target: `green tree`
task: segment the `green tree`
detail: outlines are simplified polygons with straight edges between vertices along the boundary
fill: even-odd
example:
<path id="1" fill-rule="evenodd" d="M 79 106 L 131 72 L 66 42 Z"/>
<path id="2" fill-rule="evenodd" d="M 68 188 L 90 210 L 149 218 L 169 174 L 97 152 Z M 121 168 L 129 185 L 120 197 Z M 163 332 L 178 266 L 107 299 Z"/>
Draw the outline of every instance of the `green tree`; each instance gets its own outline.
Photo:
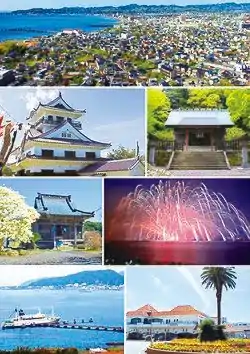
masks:
<path id="1" fill-rule="evenodd" d="M 250 135 L 250 90 L 248 89 L 246 90 L 226 90 L 225 94 L 227 98 L 226 99 L 226 104 L 230 112 L 231 117 L 237 128 L 243 129 L 246 133 Z"/>
<path id="2" fill-rule="evenodd" d="M 38 247 L 37 246 L 37 244 L 41 239 L 42 238 L 41 235 L 38 233 L 33 233 L 33 236 L 31 240 L 32 243 L 34 248 Z"/>
<path id="3" fill-rule="evenodd" d="M 136 156 L 136 149 L 128 149 L 121 145 L 116 149 L 113 149 L 112 151 L 108 153 L 107 157 L 110 159 L 118 160 L 123 159 L 132 158 Z"/>
<path id="4" fill-rule="evenodd" d="M 148 110 L 148 135 L 149 139 L 156 140 L 173 140 L 173 135 L 172 130 L 165 128 L 165 123 L 169 115 L 171 104 L 169 99 L 165 93 L 160 89 L 151 88 L 147 90 Z"/>
<path id="5" fill-rule="evenodd" d="M 102 223 L 100 222 L 88 221 L 84 223 L 84 231 L 96 231 L 100 233 L 101 235 L 102 233 Z"/>
<path id="6" fill-rule="evenodd" d="M 206 318 L 200 323 L 199 327 L 200 329 L 199 338 L 201 342 L 211 341 L 215 341 L 216 339 L 216 332 L 214 320 Z"/>
<path id="7" fill-rule="evenodd" d="M 215 290 L 216 294 L 217 306 L 217 316 L 218 326 L 222 325 L 221 324 L 221 304 L 223 288 L 227 290 L 236 288 L 236 284 L 235 280 L 237 279 L 236 273 L 233 267 L 204 267 L 201 275 L 202 285 L 204 285 L 206 289 L 211 289 Z"/>
<path id="8" fill-rule="evenodd" d="M 202 108 L 215 109 L 226 108 L 225 106 L 224 91 L 221 89 L 204 89 L 200 88 L 202 89 L 191 89 L 189 92 L 189 97 L 187 101 L 187 103 L 190 108 Z"/>

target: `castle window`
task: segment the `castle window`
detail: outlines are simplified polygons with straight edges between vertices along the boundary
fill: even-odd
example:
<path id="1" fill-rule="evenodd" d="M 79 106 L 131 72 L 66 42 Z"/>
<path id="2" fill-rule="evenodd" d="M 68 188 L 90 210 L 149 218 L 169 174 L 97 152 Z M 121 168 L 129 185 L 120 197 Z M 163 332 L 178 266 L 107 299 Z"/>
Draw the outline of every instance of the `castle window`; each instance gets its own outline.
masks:
<path id="1" fill-rule="evenodd" d="M 56 116 L 56 122 L 58 123 L 62 123 L 64 121 L 64 117 L 58 116 Z"/>
<path id="2" fill-rule="evenodd" d="M 53 116 L 52 115 L 48 115 L 48 123 L 52 123 L 53 121 Z"/>
<path id="3" fill-rule="evenodd" d="M 86 159 L 95 159 L 96 157 L 96 153 L 94 152 L 86 152 Z"/>
<path id="4" fill-rule="evenodd" d="M 65 132 L 63 132 L 62 135 L 62 137 L 67 137 L 67 133 Z"/>
<path id="5" fill-rule="evenodd" d="M 77 157 L 76 156 L 76 155 L 75 151 L 65 151 L 64 155 L 65 153 L 65 158 L 69 158 L 69 159 Z"/>
<path id="6" fill-rule="evenodd" d="M 53 157 L 54 155 L 54 151 L 52 150 L 42 150 L 42 155 L 40 156 L 45 157 Z"/>
<path id="7" fill-rule="evenodd" d="M 67 137 L 70 138 L 71 138 L 72 134 L 71 136 L 71 133 L 67 133 Z"/>

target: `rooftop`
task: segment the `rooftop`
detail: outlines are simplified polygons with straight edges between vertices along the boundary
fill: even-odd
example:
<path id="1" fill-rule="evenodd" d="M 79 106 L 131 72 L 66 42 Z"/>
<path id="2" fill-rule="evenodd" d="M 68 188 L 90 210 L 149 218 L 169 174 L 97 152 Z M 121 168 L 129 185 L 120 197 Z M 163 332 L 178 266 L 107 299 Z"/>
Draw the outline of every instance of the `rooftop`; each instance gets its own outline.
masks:
<path id="1" fill-rule="evenodd" d="M 30 112 L 30 116 L 26 119 L 28 120 L 32 119 L 35 114 L 39 109 L 41 107 L 45 107 L 57 109 L 61 110 L 62 109 L 71 112 L 75 112 L 83 114 L 86 113 L 86 110 L 79 110 L 75 109 L 68 104 L 63 98 L 61 92 L 60 92 L 58 96 L 53 100 L 45 104 L 42 104 L 40 101 L 37 107 Z"/>
<path id="2" fill-rule="evenodd" d="M 128 317 L 141 316 L 146 317 L 155 316 L 180 316 L 195 315 L 200 316 L 207 317 L 207 315 L 197 310 L 193 307 L 190 305 L 183 305 L 177 306 L 170 310 L 164 311 L 159 311 L 150 305 L 146 305 L 134 311 L 130 311 L 126 313 Z M 150 311 L 152 312 L 150 316 L 148 314 L 149 310 Z"/>
<path id="3" fill-rule="evenodd" d="M 124 171 L 128 171 L 132 169 L 140 162 L 139 157 L 134 157 L 134 158 L 118 160 L 112 160 L 104 162 L 98 162 L 88 166 L 79 171 L 81 173 L 99 173 L 101 174 L 107 172 Z"/>
<path id="4" fill-rule="evenodd" d="M 62 195 L 58 195 L 46 194 L 38 193 L 37 197 L 35 199 L 34 208 L 41 214 L 54 215 L 77 216 L 90 217 L 88 218 L 94 217 L 94 212 L 87 212 L 79 210 L 75 207 L 72 201 L 71 195 L 64 196 Z"/>
<path id="5" fill-rule="evenodd" d="M 232 121 L 228 110 L 216 110 L 203 109 L 199 110 L 172 110 L 164 126 L 170 127 L 174 127 L 179 126 L 179 127 L 194 126 L 194 127 L 199 126 L 217 126 L 230 127 L 234 125 Z"/>

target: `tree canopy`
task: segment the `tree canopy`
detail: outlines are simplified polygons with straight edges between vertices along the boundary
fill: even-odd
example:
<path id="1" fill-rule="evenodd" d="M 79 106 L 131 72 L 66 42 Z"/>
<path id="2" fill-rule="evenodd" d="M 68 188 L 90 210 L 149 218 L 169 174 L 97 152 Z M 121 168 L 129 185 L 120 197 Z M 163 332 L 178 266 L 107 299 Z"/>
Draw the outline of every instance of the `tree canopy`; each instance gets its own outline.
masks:
<path id="1" fill-rule="evenodd" d="M 148 91 L 148 135 L 149 139 L 158 140 L 165 140 L 163 139 L 172 140 L 173 136 L 171 130 L 165 128 L 165 123 L 171 109 L 171 103 L 168 97 L 161 89 L 157 89 L 149 88 Z"/>
<path id="2" fill-rule="evenodd" d="M 246 134 L 250 135 L 250 89 L 242 89 L 214 88 L 210 89 L 198 88 L 192 89 L 173 89 L 169 90 L 149 89 L 148 92 L 148 135 L 149 139 L 168 140 L 172 140 L 172 132 L 170 129 L 166 129 L 164 125 L 171 109 L 197 109 L 201 108 L 208 109 L 228 109 L 232 120 L 236 126 L 227 129 L 226 139 L 229 140 L 237 139 Z"/>
<path id="3" fill-rule="evenodd" d="M 26 204 L 23 196 L 16 192 L 6 187 L 1 186 L 0 189 L 0 248 L 2 247 L 5 239 L 11 240 L 14 246 L 19 246 L 22 242 L 27 243 L 31 241 L 33 237 L 32 224 L 38 219 L 39 215 L 34 208 L 30 207 Z"/>
<path id="4" fill-rule="evenodd" d="M 96 231 L 100 233 L 101 235 L 102 233 L 102 223 L 100 222 L 88 221 L 84 223 L 84 231 Z"/>
<path id="5" fill-rule="evenodd" d="M 122 159 L 132 158 L 136 156 L 136 149 L 130 149 L 123 147 L 125 146 L 120 145 L 117 149 L 113 149 L 112 151 L 108 153 L 107 157 L 111 159 L 117 160 Z"/>

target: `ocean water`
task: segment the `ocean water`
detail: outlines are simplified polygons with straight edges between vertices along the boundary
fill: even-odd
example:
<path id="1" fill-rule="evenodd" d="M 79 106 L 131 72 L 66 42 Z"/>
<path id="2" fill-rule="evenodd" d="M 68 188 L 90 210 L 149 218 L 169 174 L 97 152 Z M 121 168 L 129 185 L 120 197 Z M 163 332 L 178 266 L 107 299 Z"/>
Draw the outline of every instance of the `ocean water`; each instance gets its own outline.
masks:
<path id="1" fill-rule="evenodd" d="M 22 308 L 27 313 L 36 313 L 38 308 L 43 312 L 47 314 L 51 314 L 53 308 L 55 315 L 60 316 L 62 320 L 73 322 L 74 318 L 79 323 L 83 318 L 86 322 L 93 317 L 93 325 L 97 325 L 124 326 L 124 296 L 123 291 L 106 291 L 84 292 L 80 290 L 42 290 L 0 290 L 0 322 L 9 317 L 16 307 Z M 106 348 L 106 343 L 111 342 L 123 342 L 124 338 L 124 333 L 94 331 L 71 329 L 45 328 L 25 328 L 27 329 L 3 330 L 0 329 L 0 350 L 10 350 L 19 347 L 25 347 L 36 348 L 41 347 L 54 348 L 58 348 L 74 347 L 80 349 L 102 347 Z"/>
<path id="2" fill-rule="evenodd" d="M 95 16 L 73 15 L 40 15 L 36 16 L 32 15 L 16 15 L 0 13 L 0 41 L 15 39 L 20 39 L 18 40 L 26 39 L 54 34 L 66 29 L 78 29 L 87 32 L 97 31 L 103 29 L 102 25 L 113 27 L 118 22 L 114 19 Z"/>

